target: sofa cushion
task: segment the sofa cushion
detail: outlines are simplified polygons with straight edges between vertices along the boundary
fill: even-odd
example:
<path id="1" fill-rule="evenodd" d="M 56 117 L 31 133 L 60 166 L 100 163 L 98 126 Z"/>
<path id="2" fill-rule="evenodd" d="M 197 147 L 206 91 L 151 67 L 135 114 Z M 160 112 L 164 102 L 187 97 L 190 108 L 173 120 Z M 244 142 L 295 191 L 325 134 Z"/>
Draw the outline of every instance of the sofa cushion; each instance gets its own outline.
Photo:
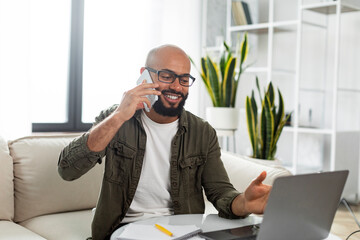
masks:
<path id="1" fill-rule="evenodd" d="M 103 172 L 103 164 L 97 165 L 86 174 L 77 180 L 70 182 L 64 181 L 59 175 L 57 171 L 57 165 L 60 152 L 66 145 L 78 135 L 66 135 L 56 136 L 34 136 L 18 139 L 9 143 L 10 154 L 13 158 L 14 164 L 15 208 L 14 222 L 18 222 L 23 221 L 40 215 L 93 208 L 96 204 L 101 184 Z"/>
<path id="2" fill-rule="evenodd" d="M 0 137 L 0 220 L 12 220 L 14 216 L 14 195 L 13 174 L 13 162 L 9 152 L 7 143 L 4 139 Z"/>
<path id="3" fill-rule="evenodd" d="M 46 239 L 35 233 L 13 222 L 7 221 L 0 221 L 0 240 L 46 240 Z"/>
<path id="4" fill-rule="evenodd" d="M 91 236 L 91 223 L 93 218 L 93 214 L 91 210 L 85 210 L 83 211 L 78 211 L 65 213 L 61 213 L 41 216 L 30 219 L 21 223 L 21 225 L 34 232 L 42 236 L 47 239 L 56 240 L 78 240 L 80 239 L 85 240 L 86 238 Z"/>

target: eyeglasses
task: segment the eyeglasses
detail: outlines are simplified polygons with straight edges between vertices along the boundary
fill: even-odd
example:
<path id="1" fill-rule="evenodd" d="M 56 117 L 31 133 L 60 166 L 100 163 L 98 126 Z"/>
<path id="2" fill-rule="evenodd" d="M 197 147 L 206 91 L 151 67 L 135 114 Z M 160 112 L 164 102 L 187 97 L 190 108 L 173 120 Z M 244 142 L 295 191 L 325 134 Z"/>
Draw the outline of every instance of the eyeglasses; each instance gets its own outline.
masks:
<path id="1" fill-rule="evenodd" d="M 167 70 L 156 70 L 149 67 L 146 67 L 146 69 L 158 75 L 158 80 L 161 82 L 170 84 L 173 83 L 178 77 L 180 85 L 184 86 L 185 87 L 189 87 L 194 83 L 195 79 L 194 77 L 189 74 L 186 74 L 178 75 L 171 71 Z"/>

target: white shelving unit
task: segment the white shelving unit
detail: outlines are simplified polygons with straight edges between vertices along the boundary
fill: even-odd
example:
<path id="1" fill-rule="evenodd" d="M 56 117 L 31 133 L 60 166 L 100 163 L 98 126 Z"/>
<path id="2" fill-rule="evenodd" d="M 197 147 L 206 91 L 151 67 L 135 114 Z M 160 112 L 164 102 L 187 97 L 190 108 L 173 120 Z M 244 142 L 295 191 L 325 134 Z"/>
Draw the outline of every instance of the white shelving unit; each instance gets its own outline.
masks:
<path id="1" fill-rule="evenodd" d="M 360 126 L 355 126 L 351 129 L 343 130 L 339 125 L 339 113 L 340 95 L 344 93 L 360 96 L 360 89 L 352 89 L 352 87 L 341 87 L 340 60 L 341 21 L 344 13 L 358 11 L 360 14 L 360 1 L 352 0 L 320 1 L 322 0 L 294 0 L 290 1 L 280 0 L 244 0 L 249 5 L 254 4 L 256 8 L 250 8 L 250 12 L 255 9 L 266 6 L 268 11 L 266 20 L 253 19 L 254 24 L 237 26 L 232 26 L 232 19 L 231 2 L 237 0 L 227 0 L 225 17 L 226 27 L 225 38 L 229 46 L 234 38 L 234 34 L 248 32 L 250 38 L 262 40 L 256 47 L 262 48 L 266 55 L 261 63 L 247 69 L 246 74 L 251 75 L 261 75 L 267 81 L 263 81 L 263 86 L 275 78 L 280 76 L 286 80 L 279 82 L 279 87 L 284 96 L 285 104 L 291 102 L 287 110 L 293 111 L 292 120 L 292 126 L 285 127 L 282 136 L 286 135 L 286 142 L 279 142 L 278 149 L 278 154 L 283 154 L 280 159 L 286 159 L 285 164 L 294 174 L 317 171 L 325 171 L 348 168 L 353 169 L 350 174 L 347 194 L 359 193 L 359 160 Z M 310 62 L 316 60 L 303 61 L 307 57 L 304 52 L 307 35 L 303 33 L 308 26 L 323 32 L 324 42 L 321 46 L 325 49 L 321 57 L 324 62 L 319 73 L 322 77 L 315 87 L 306 83 Z M 294 33 L 293 48 L 289 49 L 295 59 L 290 68 L 276 65 L 275 56 L 279 51 L 273 48 L 277 40 L 277 36 L 287 32 Z M 322 110 L 318 126 L 305 127 L 301 120 L 302 116 L 300 111 L 305 112 L 298 107 L 302 105 L 305 96 L 311 95 L 311 100 L 320 102 L 318 109 Z M 304 139 L 316 139 L 321 152 L 318 157 L 322 166 L 307 167 L 303 165 L 304 150 L 302 146 Z M 290 4 L 294 16 L 287 19 L 279 19 L 275 13 L 281 4 Z M 250 95 L 251 91 L 245 89 L 242 93 L 240 89 L 238 94 Z M 332 35 L 329 34 L 330 18 L 331 18 Z M 245 85 L 247 80 L 242 78 L 240 83 Z M 360 108 L 353 110 L 359 112 L 355 115 L 360 116 Z M 311 110 L 309 110 L 309 118 L 311 118 Z M 360 118 L 354 121 L 360 122 Z M 204 21 L 207 17 L 205 12 Z M 206 39 L 203 44 L 206 46 Z M 250 47 L 253 46 L 250 40 Z M 328 49 L 332 50 L 331 55 Z M 245 96 L 238 96 L 240 99 Z M 319 111 L 314 111 L 317 115 Z M 346 148 L 347 152 L 342 151 Z M 342 156 L 346 157 L 345 161 Z M 289 92 L 286 97 L 284 95 Z"/>

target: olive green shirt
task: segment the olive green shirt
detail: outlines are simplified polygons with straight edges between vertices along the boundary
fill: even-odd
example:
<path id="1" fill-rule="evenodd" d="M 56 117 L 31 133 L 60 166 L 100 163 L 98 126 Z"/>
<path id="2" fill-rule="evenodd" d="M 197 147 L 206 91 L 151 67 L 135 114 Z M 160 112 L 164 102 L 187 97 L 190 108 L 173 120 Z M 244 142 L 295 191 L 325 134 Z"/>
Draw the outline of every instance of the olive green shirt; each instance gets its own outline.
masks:
<path id="1" fill-rule="evenodd" d="M 79 178 L 98 163 L 102 163 L 102 159 L 105 155 L 105 168 L 101 190 L 92 225 L 92 236 L 94 240 L 107 239 L 118 227 L 125 216 L 134 197 L 141 173 L 146 143 L 146 134 L 140 118 L 141 110 L 135 113 L 133 117 L 123 124 L 104 151 L 98 152 L 89 151 L 87 144 L 88 132 L 73 141 L 61 152 L 58 165 L 58 171 L 62 178 L 69 181 Z M 231 212 L 231 204 L 234 198 L 239 194 L 230 182 L 220 157 L 220 149 L 215 130 L 206 122 L 187 111 L 183 110 L 179 120 L 179 125 L 177 133 L 171 142 L 170 177 L 171 188 L 170 193 L 172 199 L 174 214 L 199 214 L 204 213 L 205 208 L 202 189 L 204 189 L 207 199 L 217 208 L 220 217 L 229 218 L 239 218 Z M 102 121 L 116 109 L 117 105 L 102 112 L 96 119 L 95 125 Z"/>

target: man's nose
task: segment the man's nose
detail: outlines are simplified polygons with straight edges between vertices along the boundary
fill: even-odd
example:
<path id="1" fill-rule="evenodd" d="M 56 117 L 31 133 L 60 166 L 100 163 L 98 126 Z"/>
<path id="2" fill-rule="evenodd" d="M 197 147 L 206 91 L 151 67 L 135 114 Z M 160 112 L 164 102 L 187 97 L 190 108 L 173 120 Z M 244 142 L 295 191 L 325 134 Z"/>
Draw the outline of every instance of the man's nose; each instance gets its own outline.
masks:
<path id="1" fill-rule="evenodd" d="M 175 81 L 174 82 L 170 84 L 170 88 L 178 91 L 183 87 L 180 85 L 180 81 L 179 77 L 176 77 Z"/>

